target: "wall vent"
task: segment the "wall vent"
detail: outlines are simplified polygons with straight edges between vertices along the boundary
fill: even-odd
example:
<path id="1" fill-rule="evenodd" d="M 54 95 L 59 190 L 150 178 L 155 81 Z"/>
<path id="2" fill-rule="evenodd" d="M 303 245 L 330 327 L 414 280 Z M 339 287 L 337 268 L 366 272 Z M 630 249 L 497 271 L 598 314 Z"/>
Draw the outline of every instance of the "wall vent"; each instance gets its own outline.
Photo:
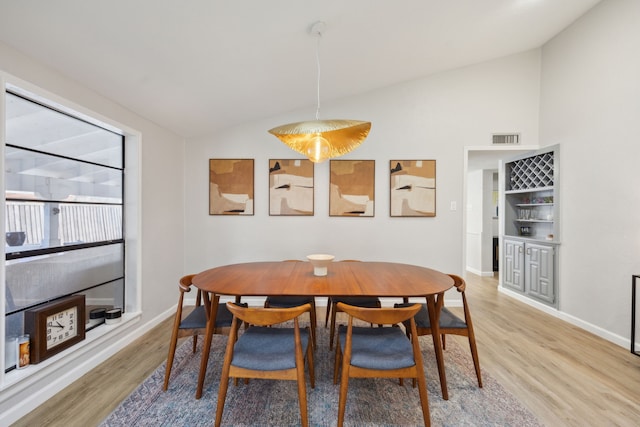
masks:
<path id="1" fill-rule="evenodd" d="M 520 133 L 513 133 L 511 134 L 492 134 L 492 144 L 502 145 L 509 144 L 520 144 Z"/>

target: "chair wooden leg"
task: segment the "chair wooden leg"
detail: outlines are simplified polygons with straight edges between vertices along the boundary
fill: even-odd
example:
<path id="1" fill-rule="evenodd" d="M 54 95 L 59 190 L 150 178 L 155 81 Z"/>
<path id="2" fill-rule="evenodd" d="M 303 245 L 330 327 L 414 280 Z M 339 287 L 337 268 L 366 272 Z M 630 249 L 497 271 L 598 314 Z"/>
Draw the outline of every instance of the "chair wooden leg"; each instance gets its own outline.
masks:
<path id="1" fill-rule="evenodd" d="M 232 331 L 229 336 L 227 343 L 220 380 L 215 422 L 215 426 L 218 427 L 221 425 L 222 416 L 228 387 L 231 365 L 231 361 L 233 357 L 233 351 L 236 338 L 235 333 Z M 236 380 L 237 376 L 234 376 L 234 380 Z"/>
<path id="2" fill-rule="evenodd" d="M 445 350 L 446 350 L 446 334 L 441 334 L 442 349 Z"/>
<path id="3" fill-rule="evenodd" d="M 168 389 L 169 379 L 170 377 L 175 350 L 175 345 L 176 344 L 172 343 L 166 364 L 165 378 L 164 380 L 163 391 L 166 391 Z"/>
<path id="4" fill-rule="evenodd" d="M 218 427 L 221 425 L 222 416 L 228 387 L 229 379 L 229 367 L 226 365 L 224 365 L 220 380 L 220 384 L 218 396 L 216 415 L 215 422 L 215 426 Z"/>
<path id="5" fill-rule="evenodd" d="M 307 354 L 306 356 L 309 374 L 311 388 L 315 388 L 315 372 L 313 354 L 313 349 L 309 345 L 307 349 Z"/>
<path id="6" fill-rule="evenodd" d="M 342 356 L 340 343 L 339 342 L 336 344 L 336 348 L 334 364 L 334 372 L 333 383 L 334 385 L 338 383 L 338 377 L 340 370 L 340 369 L 342 362 Z"/>
<path id="7" fill-rule="evenodd" d="M 304 373 L 304 363 L 301 363 L 297 368 L 297 380 L 299 400 L 300 411 L 301 417 L 301 425 L 304 427 L 308 427 L 308 417 L 307 404 L 306 387 Z"/>
<path id="8" fill-rule="evenodd" d="M 196 334 L 193 335 L 192 351 L 195 355 L 196 351 L 198 335 Z"/>
<path id="9" fill-rule="evenodd" d="M 328 297 L 327 302 L 325 316 L 325 328 L 327 327 L 330 315 L 332 303 L 332 298 L 330 297 Z"/>
<path id="10" fill-rule="evenodd" d="M 310 317 L 311 333 L 312 342 L 314 350 L 317 346 L 317 342 L 316 338 L 317 332 L 317 316 L 315 303 L 314 301 L 311 305 L 311 309 L 309 313 Z"/>
<path id="11" fill-rule="evenodd" d="M 308 427 L 308 421 L 307 398 L 306 394 L 305 371 L 304 372 L 305 364 L 305 355 L 296 348 L 295 356 L 296 374 L 301 421 L 301 425 L 304 427 Z M 309 349 L 313 345 L 309 341 L 306 352 L 309 357 Z M 296 342 L 299 338 L 297 329 L 296 331 Z M 297 319 L 296 318 L 295 323 L 296 329 L 298 326 Z M 311 336 L 309 338 L 311 341 Z"/>
<path id="12" fill-rule="evenodd" d="M 479 387 L 481 388 L 483 387 L 482 383 L 481 372 L 479 360 L 477 349 L 473 332 L 470 331 L 469 338 L 469 343 L 473 361 L 477 377 Z"/>
<path id="13" fill-rule="evenodd" d="M 177 345 L 178 334 L 177 330 L 174 326 L 174 330 L 172 333 L 171 341 L 166 364 L 164 384 L 163 385 L 163 391 L 167 391 L 173 362 Z"/>
<path id="14" fill-rule="evenodd" d="M 423 370 L 423 366 L 418 366 L 418 378 L 417 378 L 419 394 L 423 413 L 423 417 L 425 426 L 428 427 L 430 426 L 430 411 L 428 401 L 428 397 L 426 385 L 426 381 Z"/>
<path id="15" fill-rule="evenodd" d="M 346 402 L 348 389 L 349 375 L 349 366 L 342 366 L 341 384 L 340 385 L 339 400 L 338 423 L 336 424 L 340 427 L 344 425 L 344 418 L 346 406 Z"/>

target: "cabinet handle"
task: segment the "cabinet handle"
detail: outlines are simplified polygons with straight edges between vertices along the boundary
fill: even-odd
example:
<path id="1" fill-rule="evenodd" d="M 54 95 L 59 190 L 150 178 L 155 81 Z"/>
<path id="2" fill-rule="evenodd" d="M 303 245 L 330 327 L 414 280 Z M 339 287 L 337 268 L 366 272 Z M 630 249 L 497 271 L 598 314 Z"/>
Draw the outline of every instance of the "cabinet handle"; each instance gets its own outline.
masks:
<path id="1" fill-rule="evenodd" d="M 531 248 L 527 248 L 526 254 L 529 255 L 531 255 Z"/>
<path id="2" fill-rule="evenodd" d="M 518 248 L 519 253 L 522 253 L 523 252 L 523 248 L 524 247 L 520 246 Z"/>

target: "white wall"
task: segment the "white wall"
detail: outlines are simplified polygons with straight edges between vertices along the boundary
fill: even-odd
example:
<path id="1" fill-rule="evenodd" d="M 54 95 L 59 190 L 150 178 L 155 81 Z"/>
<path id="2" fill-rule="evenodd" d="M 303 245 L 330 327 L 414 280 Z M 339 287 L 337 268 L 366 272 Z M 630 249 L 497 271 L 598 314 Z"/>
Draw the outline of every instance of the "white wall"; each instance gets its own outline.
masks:
<path id="1" fill-rule="evenodd" d="M 127 258 L 134 258 L 127 266 L 127 295 L 141 300 L 141 304 L 127 305 L 127 309 L 142 309 L 139 321 L 130 323 L 120 333 L 86 345 L 79 353 L 84 352 L 84 357 L 71 356 L 47 366 L 31 375 L 28 371 L 36 367 L 21 371 L 19 375 L 30 375 L 19 382 L 5 387 L 0 392 L 0 425 L 7 425 L 30 410 L 79 376 L 153 326 L 172 312 L 177 300 L 177 281 L 184 271 L 183 261 L 184 257 L 184 140 L 120 106 L 116 102 L 97 95 L 52 70 L 42 66 L 0 42 L 0 80 L 16 84 L 25 83 L 42 95 L 54 97 L 59 101 L 109 123 L 120 125 L 138 141 L 134 149 L 138 162 L 127 170 L 128 176 L 137 176 L 138 190 L 127 193 L 128 203 L 137 203 L 134 219 L 130 216 L 131 209 L 127 209 Z M 137 286 L 140 292 L 132 292 Z"/>
<path id="2" fill-rule="evenodd" d="M 335 254 L 338 259 L 386 260 L 419 264 L 459 275 L 463 270 L 463 212 L 464 146 L 490 145 L 491 133 L 516 128 L 530 141 L 537 141 L 539 81 L 539 50 L 524 53 L 432 76 L 352 98 L 344 102 L 324 101 L 320 117 L 371 120 L 372 128 L 369 137 L 358 149 L 343 158 L 350 159 L 372 159 L 376 161 L 375 218 L 340 218 L 328 216 L 328 163 L 317 165 L 315 171 L 315 217 L 277 217 L 268 215 L 268 158 L 300 158 L 267 131 L 276 125 L 313 118 L 313 108 L 256 122 L 203 138 L 188 141 L 186 148 L 186 183 L 186 269 L 197 272 L 210 267 L 234 262 L 302 258 L 309 253 L 324 252 Z M 389 161 L 393 159 L 435 159 L 437 177 L 436 218 L 389 218 Z M 208 158 L 255 158 L 255 215 L 251 217 L 208 216 Z M 457 211 L 450 210 L 451 201 L 457 203 Z"/>
<path id="3" fill-rule="evenodd" d="M 627 345 L 630 334 L 630 295 L 631 275 L 640 273 L 640 197 L 638 167 L 640 159 L 640 2 L 636 0 L 605 0 L 545 46 L 542 51 L 541 108 L 540 133 L 541 141 L 546 144 L 560 143 L 561 215 L 560 282 L 559 309 L 578 323 L 610 339 Z"/>

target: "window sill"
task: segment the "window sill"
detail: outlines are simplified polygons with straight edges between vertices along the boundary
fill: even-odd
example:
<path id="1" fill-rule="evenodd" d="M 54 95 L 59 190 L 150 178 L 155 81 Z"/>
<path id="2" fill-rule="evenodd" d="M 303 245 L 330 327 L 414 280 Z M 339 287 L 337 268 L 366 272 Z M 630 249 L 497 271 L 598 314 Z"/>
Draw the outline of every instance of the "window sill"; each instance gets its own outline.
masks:
<path id="1" fill-rule="evenodd" d="M 75 368 L 81 366 L 105 349 L 102 345 L 110 339 L 114 338 L 140 320 L 142 312 L 123 313 L 121 322 L 109 325 L 102 324 L 86 332 L 86 339 L 38 364 L 30 365 L 22 369 L 14 369 L 4 374 L 0 387 L 0 392 L 11 388 L 22 389 L 52 374 L 63 376 Z"/>

